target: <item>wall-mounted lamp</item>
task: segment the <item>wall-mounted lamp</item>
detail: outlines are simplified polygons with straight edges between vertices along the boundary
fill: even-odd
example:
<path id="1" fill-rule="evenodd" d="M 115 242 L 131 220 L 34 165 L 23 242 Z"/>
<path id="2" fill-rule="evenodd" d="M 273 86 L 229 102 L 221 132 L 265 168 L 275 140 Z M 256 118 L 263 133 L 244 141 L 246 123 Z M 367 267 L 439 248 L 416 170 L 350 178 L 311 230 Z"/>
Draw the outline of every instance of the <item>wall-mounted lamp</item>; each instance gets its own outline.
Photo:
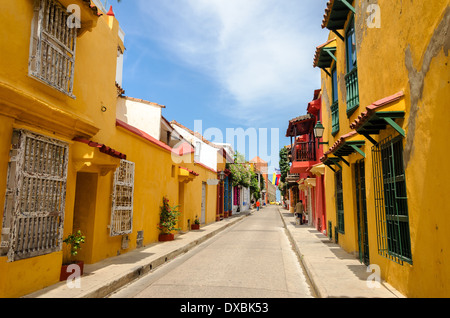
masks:
<path id="1" fill-rule="evenodd" d="M 222 171 L 219 173 L 220 181 L 224 181 L 225 177 L 225 173 L 226 172 Z"/>
<path id="2" fill-rule="evenodd" d="M 319 120 L 314 128 L 314 132 L 315 136 L 318 140 L 318 148 L 320 148 L 320 145 L 329 145 L 329 142 L 321 142 L 319 141 L 323 136 L 325 129 L 325 128 Z"/>

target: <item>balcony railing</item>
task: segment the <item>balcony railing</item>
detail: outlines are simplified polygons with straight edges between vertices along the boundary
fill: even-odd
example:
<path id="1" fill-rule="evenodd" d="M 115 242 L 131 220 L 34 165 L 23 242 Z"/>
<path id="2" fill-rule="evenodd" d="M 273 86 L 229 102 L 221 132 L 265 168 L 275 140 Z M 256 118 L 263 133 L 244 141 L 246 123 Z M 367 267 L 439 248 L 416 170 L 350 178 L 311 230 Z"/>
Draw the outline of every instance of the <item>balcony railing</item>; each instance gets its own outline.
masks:
<path id="1" fill-rule="evenodd" d="M 347 114 L 349 115 L 354 112 L 359 105 L 359 97 L 358 76 L 357 67 L 355 67 L 345 76 L 347 95 Z"/>
<path id="2" fill-rule="evenodd" d="M 293 161 L 299 162 L 312 161 L 316 161 L 316 144 L 315 140 L 311 140 L 313 141 L 305 142 L 297 142 L 294 147 L 293 157 Z"/>

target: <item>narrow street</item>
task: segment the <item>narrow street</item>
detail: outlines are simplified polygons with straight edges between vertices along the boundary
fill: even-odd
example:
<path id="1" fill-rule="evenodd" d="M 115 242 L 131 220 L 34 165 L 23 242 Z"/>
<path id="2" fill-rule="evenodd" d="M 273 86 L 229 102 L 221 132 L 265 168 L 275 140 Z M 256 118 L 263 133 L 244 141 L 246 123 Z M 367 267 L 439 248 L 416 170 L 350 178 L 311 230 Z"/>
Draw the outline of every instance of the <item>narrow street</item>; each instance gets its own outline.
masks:
<path id="1" fill-rule="evenodd" d="M 313 294 L 297 257 L 285 233 L 277 208 L 273 206 L 268 206 L 192 250 L 109 296 L 113 298 L 260 298 L 312 298 Z"/>

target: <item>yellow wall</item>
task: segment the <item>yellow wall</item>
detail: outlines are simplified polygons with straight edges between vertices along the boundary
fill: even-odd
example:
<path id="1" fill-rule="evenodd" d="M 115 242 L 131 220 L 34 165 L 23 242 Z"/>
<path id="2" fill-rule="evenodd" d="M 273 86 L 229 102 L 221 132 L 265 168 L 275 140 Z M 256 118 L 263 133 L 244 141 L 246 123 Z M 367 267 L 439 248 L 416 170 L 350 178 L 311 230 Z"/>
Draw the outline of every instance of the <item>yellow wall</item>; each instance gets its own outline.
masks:
<path id="1" fill-rule="evenodd" d="M 94 22 L 92 30 L 82 30 L 77 38 L 73 98 L 28 76 L 29 47 L 33 12 L 33 1 L 25 0 L 0 2 L 0 43 L 3 48 L 0 58 L 0 206 L 4 207 L 4 197 L 12 132 L 13 128 L 24 128 L 40 134 L 69 142 L 69 158 L 64 221 L 64 237 L 81 227 L 87 238 L 78 257 L 89 264 L 136 249 L 137 231 L 144 231 L 144 245 L 156 242 L 158 238 L 159 211 L 164 195 L 169 199 L 171 205 L 178 205 L 180 197 L 180 188 L 184 193 L 185 210 L 180 225 L 185 232 L 189 218 L 192 224 L 195 216 L 201 214 L 201 183 L 218 177 L 216 173 L 193 163 L 193 154 L 186 154 L 188 163 L 172 163 L 171 152 L 125 129 L 116 127 L 116 114 L 117 92 L 115 86 L 117 47 L 124 45 L 118 37 L 118 21 L 113 17 L 103 16 L 97 19 L 82 0 L 73 0 L 84 9 L 82 19 L 90 19 Z M 127 160 L 135 163 L 133 231 L 129 236 L 128 249 L 122 249 L 122 236 L 110 237 L 108 227 L 111 215 L 111 197 L 114 171 L 121 161 L 80 142 L 72 142 L 73 137 L 82 137 L 111 147 L 127 155 Z M 18 297 L 58 282 L 63 256 L 68 257 L 68 251 L 59 252 L 9 263 L 6 257 L 0 257 L 0 297 Z M 206 223 L 215 222 L 217 187 L 207 185 Z M 194 180 L 181 187 L 177 168 L 182 165 L 200 174 Z M 3 216 L 3 209 L 0 209 L 0 223 Z M 106 111 L 102 111 L 102 106 L 106 106 Z"/>
<path id="2" fill-rule="evenodd" d="M 340 109 L 340 136 L 350 131 L 349 125 L 373 102 L 401 91 L 406 95 L 400 102 L 406 110 L 405 119 L 396 121 L 407 133 L 403 141 L 405 154 L 406 180 L 413 263 L 400 265 L 379 255 L 377 245 L 371 144 L 368 140 L 363 150 L 366 154 L 366 188 L 369 232 L 370 262 L 381 267 L 382 277 L 408 297 L 450 297 L 450 223 L 449 208 L 445 198 L 449 188 L 450 170 L 446 168 L 445 163 L 450 151 L 446 145 L 449 133 L 448 119 L 450 115 L 448 104 L 450 99 L 449 40 L 450 11 L 447 0 L 399 2 L 384 0 L 377 0 L 381 13 L 381 28 L 367 28 L 367 3 L 356 2 L 356 21 L 358 74 L 360 93 L 360 108 L 348 119 L 345 111 L 345 82 L 343 78 L 345 71 L 344 42 L 338 39 L 338 66 Z M 353 194 L 355 186 L 351 169 L 343 164 L 344 201 L 346 234 L 339 236 L 339 243 L 349 252 L 358 252 L 355 199 Z M 331 113 L 329 109 L 331 94 L 331 79 L 322 72 L 323 102 L 323 121 L 328 133 L 323 139 L 333 144 L 335 140 L 331 135 Z M 326 168 L 327 216 L 335 224 L 335 201 L 333 172 Z M 378 141 L 397 134 L 391 127 L 373 138 Z M 356 154 L 348 158 L 350 163 L 354 163 L 360 156 Z M 335 37 L 330 31 L 330 38 Z"/>

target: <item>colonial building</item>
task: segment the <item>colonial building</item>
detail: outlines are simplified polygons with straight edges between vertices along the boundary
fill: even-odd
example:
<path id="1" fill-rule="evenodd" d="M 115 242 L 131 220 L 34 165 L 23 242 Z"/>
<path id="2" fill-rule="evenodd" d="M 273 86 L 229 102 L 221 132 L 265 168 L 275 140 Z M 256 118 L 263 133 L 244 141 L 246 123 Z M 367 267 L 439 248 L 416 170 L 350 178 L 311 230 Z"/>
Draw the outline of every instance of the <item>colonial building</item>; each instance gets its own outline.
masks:
<path id="1" fill-rule="evenodd" d="M 322 101 L 321 96 L 321 89 L 314 91 L 313 100 L 305 107 L 307 114 L 290 120 L 286 135 L 291 141 L 289 156 L 291 162 L 291 166 L 287 180 L 289 188 L 290 200 L 290 211 L 293 212 L 297 203 L 301 200 L 308 215 L 308 223 L 316 228 L 320 231 L 326 233 L 327 229 L 325 203 L 324 178 L 324 166 L 319 160 L 323 153 L 323 146 L 320 141 L 316 139 L 314 131 L 316 124 L 320 123 L 320 118 Z"/>
<path id="2" fill-rule="evenodd" d="M 450 297 L 449 241 L 450 226 L 447 203 L 444 198 L 448 189 L 447 181 L 450 175 L 442 160 L 449 152 L 445 140 L 449 133 L 448 118 L 450 114 L 446 101 L 450 100 L 449 40 L 450 10 L 447 0 L 409 2 L 380 0 L 374 2 L 331 0 L 326 5 L 322 28 L 329 30 L 328 39 L 317 47 L 314 58 L 314 66 L 321 69 L 322 95 L 322 121 L 325 131 L 322 141 L 328 143 L 321 160 L 327 167 L 325 174 L 327 217 L 330 238 L 339 243 L 346 251 L 351 252 L 365 264 L 379 265 L 381 277 L 408 297 Z"/>

